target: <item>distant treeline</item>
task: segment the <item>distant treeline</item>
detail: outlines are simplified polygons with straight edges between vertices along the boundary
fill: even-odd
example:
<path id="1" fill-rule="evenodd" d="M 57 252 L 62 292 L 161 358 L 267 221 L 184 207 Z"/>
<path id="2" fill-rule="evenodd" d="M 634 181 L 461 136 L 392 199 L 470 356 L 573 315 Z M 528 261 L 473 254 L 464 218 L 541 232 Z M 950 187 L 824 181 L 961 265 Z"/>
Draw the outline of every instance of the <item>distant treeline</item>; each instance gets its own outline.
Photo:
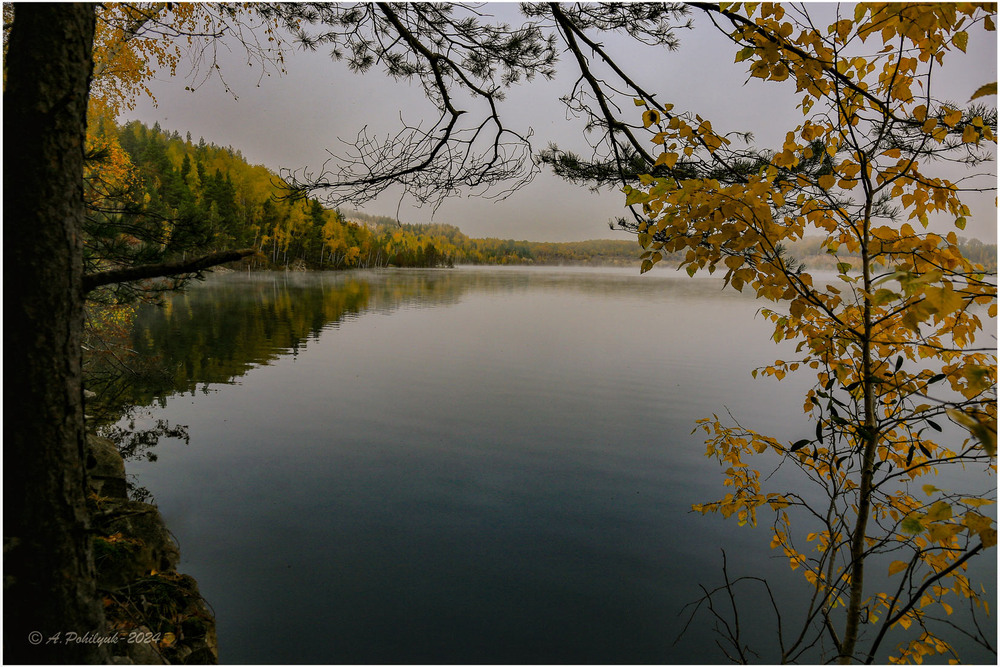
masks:
<path id="1" fill-rule="evenodd" d="M 289 200 L 278 176 L 263 166 L 249 164 L 239 151 L 185 136 L 133 121 L 117 129 L 119 142 L 138 175 L 134 199 L 143 201 L 147 213 L 176 226 L 172 233 L 196 239 L 200 251 L 255 247 L 259 253 L 249 260 L 253 268 L 302 267 L 316 269 L 453 266 L 459 264 L 586 264 L 637 265 L 641 250 L 634 238 L 559 243 L 470 238 L 456 226 L 444 224 L 406 224 L 389 217 L 326 208 L 316 198 Z M 819 240 L 806 238 L 788 250 L 812 268 L 833 268 L 838 261 L 819 250 Z M 994 271 L 996 267 L 996 247 L 974 239 L 961 241 L 966 256 Z"/>
<path id="2" fill-rule="evenodd" d="M 263 166 L 249 164 L 238 150 L 201 141 L 193 142 L 191 137 L 132 121 L 118 129 L 118 141 L 139 175 L 140 199 L 145 202 L 146 213 L 176 225 L 176 233 L 201 240 L 199 250 L 223 250 L 242 247 L 256 247 L 260 253 L 250 261 L 255 268 L 275 268 L 296 265 L 317 269 L 361 268 L 391 266 L 408 267 L 433 267 L 460 264 L 552 264 L 567 263 L 634 264 L 641 251 L 632 238 L 564 243 L 542 243 L 496 239 L 471 239 L 454 226 L 443 224 L 402 224 L 391 218 L 325 208 L 317 199 L 289 200 L 278 176 Z"/>
<path id="3" fill-rule="evenodd" d="M 574 242 L 538 242 L 491 238 L 470 238 L 456 226 L 438 223 L 418 224 L 401 223 L 391 217 L 371 215 L 355 211 L 346 211 L 345 217 L 365 224 L 369 229 L 388 233 L 402 232 L 423 241 L 423 247 L 430 246 L 452 264 L 606 264 L 627 265 L 635 264 L 641 251 L 633 237 L 615 240 L 593 240 Z M 404 262 L 407 258 L 403 257 L 399 266 L 414 266 Z"/>
<path id="4" fill-rule="evenodd" d="M 837 257 L 827 254 L 821 247 L 822 238 L 818 237 L 807 237 L 792 244 L 788 249 L 789 253 L 811 269 L 835 269 L 838 262 L 846 262 L 860 267 L 860 257 L 855 253 L 839 251 Z M 958 245 L 964 256 L 973 262 L 981 264 L 986 271 L 995 272 L 997 268 L 997 244 L 984 244 L 980 239 L 958 237 Z"/>

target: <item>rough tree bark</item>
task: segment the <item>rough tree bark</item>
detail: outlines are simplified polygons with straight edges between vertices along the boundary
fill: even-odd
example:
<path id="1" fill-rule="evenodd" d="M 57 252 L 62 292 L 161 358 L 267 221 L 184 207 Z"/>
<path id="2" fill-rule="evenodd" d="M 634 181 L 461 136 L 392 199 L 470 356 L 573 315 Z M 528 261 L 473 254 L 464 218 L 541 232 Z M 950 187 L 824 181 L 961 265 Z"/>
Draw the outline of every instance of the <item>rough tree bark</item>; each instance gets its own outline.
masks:
<path id="1" fill-rule="evenodd" d="M 92 552 L 85 508 L 84 429 L 80 347 L 83 313 L 81 230 L 84 218 L 83 159 L 95 18 L 93 4 L 36 4 L 18 5 L 8 45 L 3 123 L 5 143 L 3 184 L 7 275 L 5 340 L 4 515 L 4 658 L 7 663 L 104 662 L 107 653 L 94 643 L 66 642 L 66 633 L 102 633 L 103 615 L 96 593 Z M 59 641 L 47 641 L 62 632 Z"/>

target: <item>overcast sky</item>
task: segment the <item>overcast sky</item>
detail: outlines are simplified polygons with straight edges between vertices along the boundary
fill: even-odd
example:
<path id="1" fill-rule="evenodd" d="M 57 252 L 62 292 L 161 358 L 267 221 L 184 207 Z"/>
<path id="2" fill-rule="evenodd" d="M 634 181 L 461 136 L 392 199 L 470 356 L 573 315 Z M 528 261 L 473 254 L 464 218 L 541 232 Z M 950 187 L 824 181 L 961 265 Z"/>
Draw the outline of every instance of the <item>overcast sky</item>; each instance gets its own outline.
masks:
<path id="1" fill-rule="evenodd" d="M 435 116 L 417 87 L 395 81 L 374 70 L 363 76 L 350 73 L 344 63 L 332 61 L 325 49 L 310 53 L 293 46 L 286 56 L 287 75 L 266 77 L 258 83 L 260 66 L 248 67 L 243 53 L 235 45 L 230 53 L 221 52 L 219 63 L 237 100 L 214 78 L 188 93 L 184 77 L 158 77 L 150 87 L 159 102 L 155 108 L 145 99 L 121 119 L 138 119 L 150 125 L 158 121 L 163 128 L 241 150 L 246 159 L 271 169 L 312 167 L 317 170 L 328 157 L 327 148 L 341 153 L 339 140 L 354 137 L 363 126 L 383 136 L 398 126 L 400 113 L 408 122 Z M 695 11 L 695 29 L 680 32 L 681 48 L 674 52 L 638 48 L 624 40 L 604 39 L 662 100 L 701 114 L 718 130 L 753 130 L 759 146 L 780 146 L 785 133 L 803 121 L 793 86 L 746 80 L 745 64 L 733 64 L 735 48 Z M 471 236 L 557 241 L 629 237 L 609 230 L 608 221 L 624 214 L 622 194 L 611 190 L 595 194 L 543 172 L 530 184 L 500 203 L 481 197 L 450 198 L 436 211 L 415 208 L 394 189 L 362 209 L 371 214 L 396 216 L 405 222 L 441 222 L 455 225 Z M 581 122 L 568 118 L 559 98 L 570 90 L 574 79 L 567 67 L 554 81 L 535 80 L 510 92 L 501 109 L 506 124 L 517 130 L 533 129 L 536 150 L 551 142 L 586 153 Z M 996 80 L 996 36 L 977 29 L 971 36 L 968 55 L 949 55 L 947 76 L 938 76 L 938 97 L 963 102 L 983 83 Z M 996 242 L 995 194 L 968 200 L 975 213 L 965 234 Z M 484 8 L 511 21 L 517 5 L 491 2 Z"/>

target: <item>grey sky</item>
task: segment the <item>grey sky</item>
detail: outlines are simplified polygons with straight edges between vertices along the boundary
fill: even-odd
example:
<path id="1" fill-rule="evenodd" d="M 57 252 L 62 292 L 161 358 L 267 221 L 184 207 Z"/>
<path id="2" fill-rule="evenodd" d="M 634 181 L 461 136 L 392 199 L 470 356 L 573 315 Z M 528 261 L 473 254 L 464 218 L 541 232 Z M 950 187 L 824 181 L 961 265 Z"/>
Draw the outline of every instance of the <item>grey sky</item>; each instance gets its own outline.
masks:
<path id="1" fill-rule="evenodd" d="M 319 168 L 328 157 L 326 148 L 340 153 L 340 138 L 350 139 L 364 126 L 382 136 L 398 127 L 400 113 L 411 124 L 435 114 L 418 87 L 392 80 L 374 69 L 364 76 L 350 73 L 344 63 L 332 61 L 325 49 L 308 53 L 294 47 L 286 56 L 287 75 L 260 78 L 259 66 L 248 67 L 238 45 L 230 52 L 220 51 L 220 67 L 237 100 L 215 78 L 188 93 L 184 77 L 158 77 L 150 87 L 159 103 L 156 108 L 145 99 L 122 119 L 137 119 L 219 144 L 237 147 L 249 161 L 272 168 Z M 696 12 L 694 30 L 680 32 L 681 48 L 674 52 L 645 49 L 612 37 L 605 40 L 651 89 L 658 91 L 661 100 L 711 119 L 716 130 L 753 130 L 758 146 L 779 146 L 785 133 L 803 121 L 793 86 L 747 80 L 744 64 L 734 64 L 734 47 Z M 471 236 L 557 241 L 629 237 L 608 229 L 609 220 L 624 214 L 623 194 L 606 190 L 597 195 L 543 172 L 528 186 L 499 202 L 475 196 L 449 199 L 432 215 L 431 208 L 416 209 L 394 189 L 362 209 L 371 214 L 398 215 L 405 222 L 440 222 L 456 225 Z M 568 119 L 559 97 L 569 91 L 574 79 L 565 66 L 556 80 L 527 83 L 511 91 L 501 110 L 507 124 L 518 131 L 532 128 L 535 150 L 554 140 L 563 148 L 587 151 L 580 120 Z M 983 83 L 996 80 L 996 37 L 977 29 L 971 36 L 968 55 L 948 55 L 947 75 L 937 77 L 938 97 L 963 102 Z M 996 242 L 995 194 L 967 199 L 975 214 L 964 234 Z M 485 9 L 511 20 L 517 5 L 490 2 Z"/>

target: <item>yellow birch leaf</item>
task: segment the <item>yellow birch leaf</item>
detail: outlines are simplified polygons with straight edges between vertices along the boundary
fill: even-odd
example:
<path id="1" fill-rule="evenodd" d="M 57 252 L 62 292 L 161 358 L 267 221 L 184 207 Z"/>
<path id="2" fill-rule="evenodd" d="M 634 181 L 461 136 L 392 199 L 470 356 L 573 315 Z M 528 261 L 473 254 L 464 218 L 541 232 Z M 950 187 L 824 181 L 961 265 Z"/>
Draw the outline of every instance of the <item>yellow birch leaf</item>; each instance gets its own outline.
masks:
<path id="1" fill-rule="evenodd" d="M 907 569 L 908 565 L 906 562 L 897 560 L 890 563 L 888 570 L 888 575 L 892 576 L 898 573 Z"/>
<path id="2" fill-rule="evenodd" d="M 891 290 L 884 288 L 880 288 L 872 295 L 871 300 L 872 305 L 879 306 L 901 298 L 901 296 Z"/>
<path id="3" fill-rule="evenodd" d="M 958 532 L 961 530 L 961 526 L 956 524 L 942 523 L 932 523 L 928 529 L 928 533 L 932 541 L 946 541 L 953 537 Z"/>
<path id="4" fill-rule="evenodd" d="M 953 127 L 961 120 L 962 114 L 961 110 L 955 109 L 948 109 L 943 115 L 943 122 L 949 127 Z"/>
<path id="5" fill-rule="evenodd" d="M 663 153 L 656 159 L 656 165 L 662 165 L 670 168 L 674 167 L 679 157 L 677 153 Z"/>
<path id="6" fill-rule="evenodd" d="M 953 36 L 952 41 L 963 53 L 966 52 L 966 48 L 968 43 L 968 36 L 967 32 L 963 31 L 959 31 Z"/>
<path id="7" fill-rule="evenodd" d="M 950 313 L 963 307 L 964 301 L 959 293 L 957 293 L 946 285 L 945 287 L 928 287 L 925 291 L 925 297 L 927 304 L 933 307 L 938 314 L 945 314 Z"/>
<path id="8" fill-rule="evenodd" d="M 972 532 L 980 533 L 991 528 L 993 523 L 992 519 L 977 512 L 973 511 L 968 511 L 963 517 L 963 524 L 967 526 Z"/>
<path id="9" fill-rule="evenodd" d="M 984 547 L 987 548 L 991 547 L 997 544 L 997 533 L 996 529 L 991 528 L 979 533 L 980 538 Z"/>
<path id="10" fill-rule="evenodd" d="M 997 82 L 994 82 L 985 84 L 976 90 L 970 100 L 971 101 L 980 97 L 997 94 Z"/>
<path id="11" fill-rule="evenodd" d="M 941 521 L 952 517 L 952 509 L 950 505 L 943 501 L 938 501 L 931 506 L 927 513 L 926 518 L 931 521 Z"/>

